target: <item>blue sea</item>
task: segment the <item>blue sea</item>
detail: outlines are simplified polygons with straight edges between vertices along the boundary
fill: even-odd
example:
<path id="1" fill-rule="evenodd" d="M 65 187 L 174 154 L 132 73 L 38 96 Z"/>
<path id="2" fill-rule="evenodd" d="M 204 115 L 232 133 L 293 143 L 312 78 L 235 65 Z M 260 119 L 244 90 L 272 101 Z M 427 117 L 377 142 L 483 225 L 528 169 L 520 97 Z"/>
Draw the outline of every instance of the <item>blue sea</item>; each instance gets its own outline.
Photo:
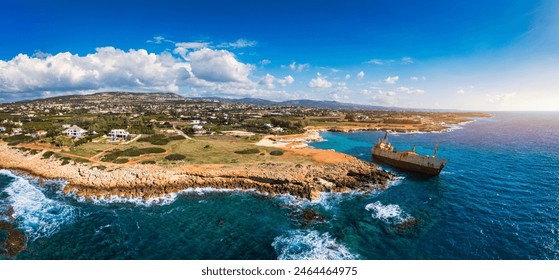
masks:
<path id="1" fill-rule="evenodd" d="M 424 178 L 394 170 L 398 177 L 387 190 L 370 193 L 323 194 L 319 201 L 313 202 L 288 196 L 268 197 L 257 193 L 196 189 L 150 202 L 134 201 L 85 201 L 61 194 L 62 181 L 36 179 L 8 170 L 0 170 L 0 219 L 13 224 L 27 236 L 27 249 L 13 258 L 20 259 L 483 259 L 559 259 L 559 113 L 520 113 L 497 113 L 493 118 L 476 120 L 450 132 L 389 135 L 389 141 L 399 150 L 411 149 L 415 145 L 418 154 L 432 154 L 435 142 L 440 142 L 437 155 L 450 161 L 438 178 Z M 370 161 L 370 147 L 384 134 L 380 132 L 329 133 L 322 134 L 326 141 L 312 144 L 317 149 L 331 149 Z M 311 209 L 320 217 L 310 221 L 302 217 Z M 6 236 L 6 232 L 0 231 L 0 246 Z M 11 216 L 7 213 L 10 208 L 14 211 Z"/>

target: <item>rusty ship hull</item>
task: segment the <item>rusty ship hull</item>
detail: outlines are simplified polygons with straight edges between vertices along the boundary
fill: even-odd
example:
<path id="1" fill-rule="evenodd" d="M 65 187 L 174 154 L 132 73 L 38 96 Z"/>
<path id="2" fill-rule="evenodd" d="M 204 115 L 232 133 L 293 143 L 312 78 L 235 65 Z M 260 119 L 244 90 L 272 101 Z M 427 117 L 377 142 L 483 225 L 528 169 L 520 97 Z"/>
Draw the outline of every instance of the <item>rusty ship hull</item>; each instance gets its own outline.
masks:
<path id="1" fill-rule="evenodd" d="M 372 159 L 375 161 L 384 163 L 392 166 L 398 169 L 404 170 L 429 176 L 438 176 L 448 161 L 445 159 L 435 157 L 436 153 L 432 156 L 423 156 L 415 153 L 415 149 L 412 151 L 407 151 L 399 152 L 395 151 L 391 144 L 388 143 L 386 137 L 378 141 L 372 149 Z"/>

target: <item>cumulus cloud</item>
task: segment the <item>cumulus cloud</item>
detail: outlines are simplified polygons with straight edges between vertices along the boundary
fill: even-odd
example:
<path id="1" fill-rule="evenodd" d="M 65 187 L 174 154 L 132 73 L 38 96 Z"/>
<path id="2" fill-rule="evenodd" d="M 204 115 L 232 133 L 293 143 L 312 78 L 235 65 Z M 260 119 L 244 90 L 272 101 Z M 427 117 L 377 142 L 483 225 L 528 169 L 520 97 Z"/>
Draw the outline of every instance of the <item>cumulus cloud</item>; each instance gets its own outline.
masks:
<path id="1" fill-rule="evenodd" d="M 346 81 L 347 80 L 351 78 L 351 75 L 350 74 L 346 74 L 345 77 Z"/>
<path id="2" fill-rule="evenodd" d="M 178 92 L 181 87 L 209 87 L 217 84 L 230 83 L 240 87 L 244 84 L 250 84 L 249 75 L 253 69 L 252 65 L 239 62 L 232 53 L 204 48 L 188 53 L 185 59 L 177 58 L 168 53 L 154 54 L 142 49 L 125 51 L 111 47 L 96 48 L 96 53 L 81 56 L 67 52 L 36 57 L 21 54 L 8 61 L 0 60 L 0 93 L 9 94 L 19 93 L 24 94 L 33 94 L 69 92 L 74 93 L 98 90 L 114 89 L 119 90 L 150 90 Z"/>
<path id="3" fill-rule="evenodd" d="M 181 55 L 183 57 L 185 57 L 187 52 L 191 50 L 195 50 L 205 48 L 206 48 L 211 44 L 208 42 L 178 42 L 180 43 L 175 43 L 175 46 L 174 53 Z"/>
<path id="4" fill-rule="evenodd" d="M 425 92 L 424 90 L 411 87 L 405 87 L 401 86 L 403 87 L 399 87 L 396 89 L 398 92 L 410 94 L 423 94 Z"/>
<path id="5" fill-rule="evenodd" d="M 290 75 L 287 76 L 282 79 L 278 79 L 277 81 L 279 85 L 280 84 L 283 88 L 284 87 L 288 85 L 293 83 L 294 82 L 294 78 Z"/>
<path id="6" fill-rule="evenodd" d="M 235 56 L 231 52 L 224 50 L 213 50 L 208 48 L 205 48 L 189 53 L 187 57 L 192 67 L 192 73 L 198 78 L 212 82 L 249 82 L 248 76 L 254 67 L 249 64 L 245 64 L 236 60 Z"/>
<path id="7" fill-rule="evenodd" d="M 418 77 L 414 76 L 413 75 L 410 79 L 414 81 L 418 81 L 420 79 Z"/>
<path id="8" fill-rule="evenodd" d="M 399 76 L 390 76 L 383 80 L 387 84 L 394 84 L 399 80 Z"/>
<path id="9" fill-rule="evenodd" d="M 323 77 L 322 77 L 320 73 L 317 73 L 317 77 L 311 80 L 308 84 L 309 87 L 314 88 L 328 88 L 332 87 L 332 83 L 328 81 Z"/>
<path id="10" fill-rule="evenodd" d="M 259 62 L 261 65 L 267 65 L 271 63 L 271 61 L 267 59 L 264 59 Z"/>
<path id="11" fill-rule="evenodd" d="M 217 47 L 222 48 L 231 48 L 235 49 L 240 48 L 252 47 L 257 45 L 257 43 L 258 42 L 244 39 L 241 38 L 234 42 L 223 43 L 218 45 L 217 46 Z"/>
<path id="12" fill-rule="evenodd" d="M 145 50 L 131 50 L 127 52 L 110 47 L 97 48 L 95 53 L 83 57 L 66 52 L 47 56 L 43 58 L 31 57 L 21 54 L 8 61 L 0 60 L 0 92 L 12 92 L 61 91 L 71 91 L 106 88 L 114 88 L 167 89 L 175 90 L 192 77 L 190 64 L 178 61 L 169 54 L 156 55 Z"/>
<path id="13" fill-rule="evenodd" d="M 396 93 L 392 91 L 378 90 L 377 94 L 375 94 L 372 98 L 372 103 L 378 105 L 389 106 L 393 106 L 397 104 L 398 102 L 396 95 Z"/>
<path id="14" fill-rule="evenodd" d="M 259 82 L 259 84 L 264 86 L 269 89 L 273 89 L 275 87 L 274 84 L 275 77 L 274 76 L 270 74 L 266 74 L 264 77 L 263 76 Z"/>
<path id="15" fill-rule="evenodd" d="M 280 67 L 284 68 L 288 68 L 292 70 L 297 72 L 301 72 L 304 70 L 308 69 L 310 66 L 311 65 L 307 63 L 303 64 L 297 64 L 295 61 L 290 64 L 286 66 L 287 65 L 283 65 Z"/>
<path id="16" fill-rule="evenodd" d="M 359 79 L 362 79 L 365 75 L 364 71 L 360 71 L 357 75 L 358 80 Z"/>
<path id="17" fill-rule="evenodd" d="M 290 75 L 287 76 L 282 79 L 277 78 L 270 74 L 266 74 L 265 76 L 260 79 L 259 84 L 264 86 L 269 89 L 274 89 L 275 87 L 275 83 L 283 87 L 285 87 L 290 84 L 294 83 L 294 78 Z"/>
<path id="18" fill-rule="evenodd" d="M 467 92 L 463 89 L 457 89 L 456 93 L 459 94 L 464 94 Z"/>

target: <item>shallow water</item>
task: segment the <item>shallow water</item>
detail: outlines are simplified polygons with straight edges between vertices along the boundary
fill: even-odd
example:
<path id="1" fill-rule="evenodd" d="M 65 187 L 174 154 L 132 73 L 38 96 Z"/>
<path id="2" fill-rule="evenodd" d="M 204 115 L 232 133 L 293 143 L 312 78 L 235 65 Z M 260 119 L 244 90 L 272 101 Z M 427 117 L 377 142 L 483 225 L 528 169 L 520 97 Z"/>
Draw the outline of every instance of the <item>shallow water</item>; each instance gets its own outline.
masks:
<path id="1" fill-rule="evenodd" d="M 414 144 L 419 154 L 431 154 L 435 142 L 440 141 L 438 156 L 450 160 L 440 176 L 428 179 L 397 171 L 402 179 L 392 184 L 388 190 L 371 194 L 324 194 L 320 201 L 313 203 L 288 196 L 272 198 L 253 193 L 211 191 L 207 189 L 186 192 L 150 203 L 139 203 L 132 200 L 87 202 L 59 194 L 64 182 L 47 180 L 41 187 L 38 181 L 9 171 L 0 171 L 0 219 L 12 222 L 28 236 L 28 249 L 15 257 L 22 259 L 347 259 L 559 259 L 559 150 L 555 144 L 559 139 L 559 113 L 498 113 L 495 118 L 478 120 L 452 132 L 390 135 L 389 139 L 397 149 L 411 149 Z M 322 133 L 327 141 L 312 144 L 317 148 L 332 149 L 369 161 L 372 144 L 384 134 L 378 132 L 356 132 L 352 133 Z M 311 208 L 322 217 L 311 221 L 305 221 L 302 214 Z M 14 210 L 11 218 L 6 214 L 9 208 Z"/>

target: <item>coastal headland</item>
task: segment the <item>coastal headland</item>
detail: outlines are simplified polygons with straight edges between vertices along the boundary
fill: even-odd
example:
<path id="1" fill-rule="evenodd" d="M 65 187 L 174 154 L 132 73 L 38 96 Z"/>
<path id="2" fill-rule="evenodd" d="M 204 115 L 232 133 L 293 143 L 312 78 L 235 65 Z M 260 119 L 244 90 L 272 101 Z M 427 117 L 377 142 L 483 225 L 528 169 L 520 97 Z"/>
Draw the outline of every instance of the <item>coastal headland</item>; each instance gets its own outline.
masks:
<path id="1" fill-rule="evenodd" d="M 445 131 L 456 125 L 487 114 L 458 112 L 452 113 L 391 111 L 344 110 L 273 104 L 263 105 L 205 99 L 188 99 L 174 94 L 154 93 L 131 93 L 114 92 L 79 96 L 59 97 L 14 103 L 0 104 L 0 120 L 2 128 L 0 146 L 0 168 L 23 171 L 42 178 L 61 179 L 67 181 L 64 192 L 88 199 L 117 197 L 126 198 L 154 199 L 190 188 L 207 187 L 222 189 L 254 190 L 264 194 L 290 194 L 301 198 L 316 199 L 323 192 L 367 191 L 385 188 L 393 175 L 368 162 L 337 152 L 309 148 L 306 143 L 321 140 L 320 131 L 390 130 L 396 132 L 424 132 Z"/>
<path id="2" fill-rule="evenodd" d="M 346 192 L 352 190 L 367 191 L 386 188 L 386 182 L 392 178 L 391 174 L 378 168 L 374 165 L 337 152 L 311 149 L 299 149 L 288 156 L 294 159 L 309 158 L 301 163 L 282 161 L 259 162 L 236 164 L 201 164 L 197 165 L 181 164 L 174 166 L 165 166 L 136 164 L 130 165 L 106 164 L 106 169 L 102 170 L 89 163 L 79 163 L 63 164 L 63 160 L 54 157 L 46 159 L 43 152 L 32 155 L 30 151 L 9 147 L 6 143 L 0 143 L 0 168 L 22 171 L 42 178 L 65 179 L 69 184 L 62 190 L 66 193 L 74 193 L 79 197 L 84 197 L 88 199 L 116 196 L 123 198 L 139 198 L 149 200 L 190 188 L 203 187 L 226 189 L 254 190 L 266 194 L 289 194 L 303 198 L 315 199 L 323 192 Z"/>

